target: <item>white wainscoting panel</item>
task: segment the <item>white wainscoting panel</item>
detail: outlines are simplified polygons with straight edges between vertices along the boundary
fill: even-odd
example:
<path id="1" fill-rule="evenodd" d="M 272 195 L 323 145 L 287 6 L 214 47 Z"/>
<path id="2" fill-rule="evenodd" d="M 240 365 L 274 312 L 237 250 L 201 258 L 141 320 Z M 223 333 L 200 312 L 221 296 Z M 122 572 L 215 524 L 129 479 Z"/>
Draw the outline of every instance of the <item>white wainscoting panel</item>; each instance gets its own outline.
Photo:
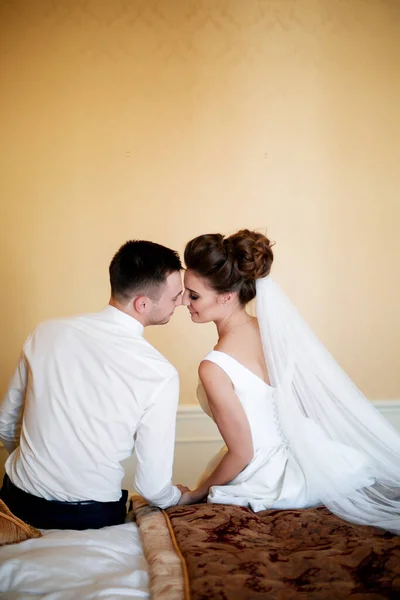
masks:
<path id="1" fill-rule="evenodd" d="M 176 432 L 175 456 L 173 477 L 174 483 L 181 483 L 190 487 L 195 486 L 201 474 L 211 459 L 220 450 L 224 443 L 216 426 L 212 419 L 207 416 L 198 405 L 188 405 L 179 405 L 177 417 Z"/>
<path id="2" fill-rule="evenodd" d="M 219 431 L 214 423 L 202 410 L 198 405 L 182 404 L 178 409 L 176 432 L 175 459 L 173 477 L 174 483 L 179 483 L 193 487 L 211 458 L 219 451 L 223 444 Z M 400 400 L 381 400 L 373 402 L 379 412 L 400 432 Z M 124 460 L 125 476 L 123 482 L 123 487 L 132 490 L 136 462 L 134 456 Z M 0 472 L 1 480 L 4 473 L 4 464 L 8 454 L 0 442 Z"/>
<path id="3" fill-rule="evenodd" d="M 202 410 L 199 405 L 181 404 L 178 409 L 176 435 L 174 478 L 174 483 L 182 483 L 191 487 L 195 484 L 210 459 L 216 454 L 223 444 L 220 434 L 215 424 Z M 382 415 L 400 432 L 400 400 L 380 400 L 372 402 Z"/>

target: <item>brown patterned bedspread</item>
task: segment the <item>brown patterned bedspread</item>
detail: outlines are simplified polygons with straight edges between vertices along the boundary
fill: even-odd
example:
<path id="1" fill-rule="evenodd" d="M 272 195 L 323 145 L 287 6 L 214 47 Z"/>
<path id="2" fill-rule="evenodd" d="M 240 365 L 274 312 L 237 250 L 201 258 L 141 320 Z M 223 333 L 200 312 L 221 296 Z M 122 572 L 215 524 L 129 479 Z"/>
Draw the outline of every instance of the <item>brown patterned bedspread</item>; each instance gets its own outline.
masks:
<path id="1" fill-rule="evenodd" d="M 222 505 L 201 504 L 192 506 L 174 507 L 164 512 L 164 517 L 171 530 L 173 543 L 178 549 L 183 565 L 183 575 L 188 574 L 185 590 L 169 597 L 196 600 L 257 600 L 261 599 L 280 600 L 339 600 L 343 599 L 366 600 L 400 599 L 400 537 L 369 527 L 353 525 L 338 518 L 322 507 L 311 509 L 283 511 L 272 510 L 255 513 L 246 508 Z"/>

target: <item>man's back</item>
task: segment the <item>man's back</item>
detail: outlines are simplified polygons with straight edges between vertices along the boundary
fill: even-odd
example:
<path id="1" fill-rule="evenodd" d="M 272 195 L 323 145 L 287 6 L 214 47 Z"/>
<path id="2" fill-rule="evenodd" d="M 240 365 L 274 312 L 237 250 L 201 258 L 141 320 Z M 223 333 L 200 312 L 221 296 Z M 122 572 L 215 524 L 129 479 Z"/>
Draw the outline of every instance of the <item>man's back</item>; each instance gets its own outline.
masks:
<path id="1" fill-rule="evenodd" d="M 134 436 L 137 432 L 136 450 L 138 457 L 137 489 L 145 496 L 165 504 L 173 503 L 175 496 L 180 497 L 170 483 L 176 408 L 178 397 L 178 376 L 173 366 L 142 337 L 143 326 L 130 316 L 109 305 L 103 312 L 72 318 L 42 323 L 26 341 L 20 366 L 9 393 L 16 401 L 26 382 L 26 393 L 20 445 L 7 461 L 6 469 L 12 482 L 24 491 L 47 499 L 71 502 L 90 500 L 105 502 L 117 501 L 121 494 L 121 482 L 124 472 L 119 463 L 133 452 Z M 161 435 L 171 442 L 166 446 L 157 438 L 160 419 L 162 423 Z"/>
<path id="2" fill-rule="evenodd" d="M 179 396 L 179 377 L 173 366 L 143 338 L 143 327 L 168 323 L 175 310 L 182 302 L 181 262 L 177 253 L 169 248 L 146 240 L 130 240 L 121 246 L 113 257 L 109 266 L 111 293 L 108 306 L 100 313 L 42 323 L 28 339 L 7 393 L 0 407 L 0 439 L 11 454 L 8 460 L 0 496 L 15 515 L 38 528 L 85 529 L 121 524 L 125 519 L 127 490 L 120 490 L 124 471 L 120 461 L 130 456 L 134 447 L 137 460 L 134 488 L 150 503 L 165 508 L 178 503 L 181 497 L 181 490 L 172 484 L 176 413 Z"/>

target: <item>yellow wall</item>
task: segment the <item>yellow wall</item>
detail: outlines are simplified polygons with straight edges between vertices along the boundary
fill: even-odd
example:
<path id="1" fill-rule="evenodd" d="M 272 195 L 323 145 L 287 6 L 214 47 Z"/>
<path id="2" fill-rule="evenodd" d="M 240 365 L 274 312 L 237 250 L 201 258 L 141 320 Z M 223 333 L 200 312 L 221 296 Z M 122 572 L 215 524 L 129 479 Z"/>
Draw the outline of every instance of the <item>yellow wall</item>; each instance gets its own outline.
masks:
<path id="1" fill-rule="evenodd" d="M 117 247 L 129 238 L 147 238 L 182 250 L 187 239 L 208 231 L 232 232 L 244 226 L 265 229 L 277 241 L 275 275 L 350 375 L 370 398 L 400 398 L 399 236 L 400 58 L 400 3 L 396 0 L 129 0 L 0 0 L 0 136 L 1 264 L 0 331 L 1 393 L 6 387 L 24 338 L 37 322 L 45 318 L 100 309 L 108 300 L 108 263 Z M 182 375 L 182 402 L 193 402 L 197 363 L 214 343 L 213 327 L 192 325 L 185 310 L 180 308 L 170 325 L 151 329 L 145 334 L 176 364 Z"/>

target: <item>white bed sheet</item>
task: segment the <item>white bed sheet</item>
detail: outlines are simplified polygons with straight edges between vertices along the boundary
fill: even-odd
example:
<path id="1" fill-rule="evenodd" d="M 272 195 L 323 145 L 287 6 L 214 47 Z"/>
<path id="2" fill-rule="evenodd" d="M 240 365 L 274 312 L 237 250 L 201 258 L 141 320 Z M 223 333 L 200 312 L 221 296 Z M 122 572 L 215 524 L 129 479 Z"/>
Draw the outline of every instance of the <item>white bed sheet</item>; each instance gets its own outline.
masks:
<path id="1" fill-rule="evenodd" d="M 7 600 L 29 600 L 36 598 L 51 600 L 72 600 L 113 599 L 122 597 L 139 598 L 150 598 L 148 567 L 144 556 L 138 527 L 134 522 L 96 530 L 75 531 L 71 530 L 53 530 L 43 531 L 43 537 L 0 548 L 0 597 Z"/>

